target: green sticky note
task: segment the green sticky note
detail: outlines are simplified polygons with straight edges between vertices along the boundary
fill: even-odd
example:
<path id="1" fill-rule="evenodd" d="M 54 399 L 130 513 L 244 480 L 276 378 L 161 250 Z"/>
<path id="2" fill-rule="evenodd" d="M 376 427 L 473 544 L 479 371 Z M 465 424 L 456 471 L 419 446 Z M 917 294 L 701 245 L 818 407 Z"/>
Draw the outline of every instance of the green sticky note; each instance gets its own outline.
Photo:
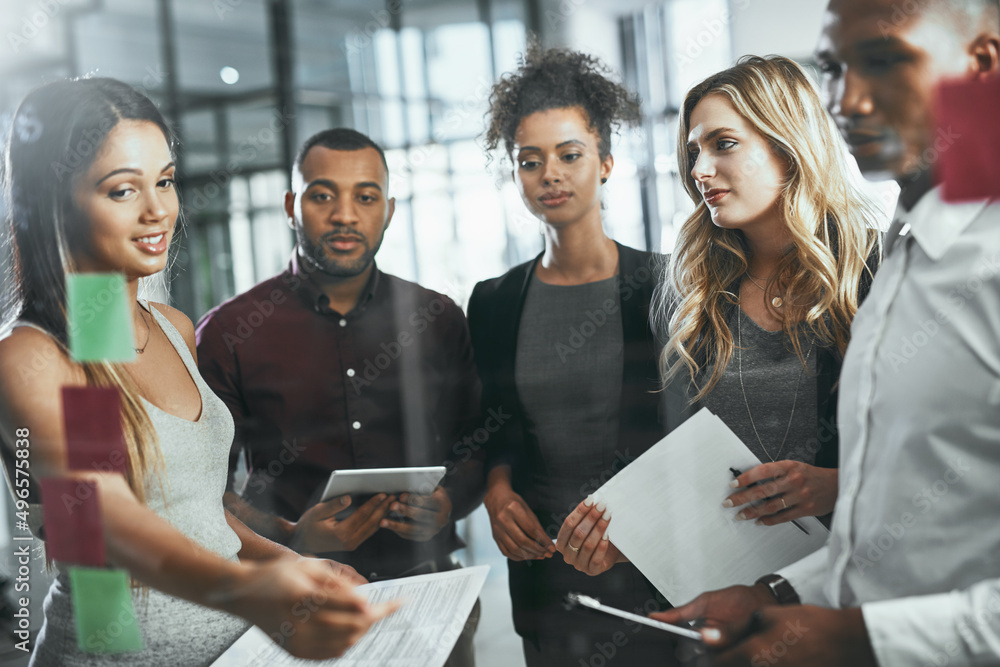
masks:
<path id="1" fill-rule="evenodd" d="M 71 567 L 69 571 L 72 601 L 76 626 L 78 646 L 81 651 L 92 653 L 116 653 L 142 651 L 144 646 L 135 611 L 127 573 L 122 570 L 118 570 Z"/>
<path id="2" fill-rule="evenodd" d="M 128 304 L 128 295 L 124 275 L 115 273 L 67 274 L 67 307 L 69 344 L 72 357 L 77 361 L 132 361 L 136 357 L 133 331 Z"/>

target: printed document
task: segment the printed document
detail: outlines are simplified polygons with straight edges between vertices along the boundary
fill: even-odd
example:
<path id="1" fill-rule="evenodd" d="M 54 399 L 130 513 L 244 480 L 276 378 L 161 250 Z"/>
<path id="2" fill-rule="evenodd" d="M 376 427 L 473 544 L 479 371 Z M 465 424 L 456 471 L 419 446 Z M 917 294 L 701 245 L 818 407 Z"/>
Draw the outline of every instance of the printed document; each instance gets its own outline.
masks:
<path id="1" fill-rule="evenodd" d="M 366 595 L 373 604 L 399 599 L 405 602 L 398 611 L 374 625 L 363 638 L 340 658 L 322 661 L 303 660 L 293 657 L 281 648 L 261 629 L 254 626 L 237 641 L 211 667 L 285 666 L 292 667 L 442 667 L 461 634 L 485 581 L 490 566 L 477 566 L 445 572 L 384 581 L 359 586 L 356 591 Z"/>

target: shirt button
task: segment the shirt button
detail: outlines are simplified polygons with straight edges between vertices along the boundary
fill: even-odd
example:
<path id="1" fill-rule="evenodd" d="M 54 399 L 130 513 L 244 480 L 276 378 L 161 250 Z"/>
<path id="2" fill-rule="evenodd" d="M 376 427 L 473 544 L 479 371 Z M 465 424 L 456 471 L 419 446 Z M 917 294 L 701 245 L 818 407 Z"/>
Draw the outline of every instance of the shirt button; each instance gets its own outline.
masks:
<path id="1" fill-rule="evenodd" d="M 349 377 L 353 377 L 355 376 L 355 372 L 354 369 L 347 369 L 346 374 Z"/>
<path id="2" fill-rule="evenodd" d="M 355 421 L 352 425 L 353 429 L 358 430 L 360 430 L 361 426 L 361 424 L 359 421 Z"/>
<path id="3" fill-rule="evenodd" d="M 347 324 L 347 320 L 343 318 L 342 317 L 339 321 L 339 325 L 344 328 Z"/>

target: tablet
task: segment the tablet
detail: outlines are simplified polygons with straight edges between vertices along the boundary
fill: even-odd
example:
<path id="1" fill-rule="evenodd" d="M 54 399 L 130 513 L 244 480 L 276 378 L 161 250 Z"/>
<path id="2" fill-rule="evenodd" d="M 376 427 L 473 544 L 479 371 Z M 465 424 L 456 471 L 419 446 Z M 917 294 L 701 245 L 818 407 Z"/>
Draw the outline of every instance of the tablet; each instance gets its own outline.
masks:
<path id="1" fill-rule="evenodd" d="M 321 501 L 344 495 L 371 495 L 381 493 L 391 494 L 410 493 L 422 495 L 431 495 L 438 485 L 446 472 L 445 466 L 386 468 L 342 470 L 335 470 L 331 475 L 322 496 Z"/>
<path id="2" fill-rule="evenodd" d="M 579 606 L 601 612 L 655 628 L 698 642 L 703 642 L 701 633 L 692 629 L 669 624 L 602 604 L 596 599 L 586 595 L 575 593 L 567 593 L 566 602 L 571 606 Z"/>

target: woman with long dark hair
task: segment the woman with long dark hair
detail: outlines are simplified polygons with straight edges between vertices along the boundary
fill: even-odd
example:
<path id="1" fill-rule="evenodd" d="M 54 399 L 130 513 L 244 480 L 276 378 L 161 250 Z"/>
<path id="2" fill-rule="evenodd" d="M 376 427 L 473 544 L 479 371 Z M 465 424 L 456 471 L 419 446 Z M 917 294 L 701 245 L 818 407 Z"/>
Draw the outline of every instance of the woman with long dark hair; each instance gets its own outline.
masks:
<path id="1" fill-rule="evenodd" d="M 97 488 L 108 564 L 127 569 L 133 579 L 136 616 L 121 621 L 137 623 L 146 644 L 142 653 L 83 653 L 77 645 L 93 646 L 95 638 L 75 636 L 68 575 L 61 567 L 46 599 L 44 625 L 32 658 L 32 665 L 208 665 L 252 623 L 277 636 L 286 634 L 285 648 L 298 656 L 319 658 L 339 655 L 390 609 L 371 607 L 349 590 L 352 583 L 327 562 L 300 558 L 251 532 L 222 507 L 233 424 L 229 412 L 203 383 L 194 360 L 194 332 L 190 321 L 177 310 L 139 298 L 139 283 L 164 272 L 178 215 L 172 132 L 150 99 L 114 79 L 94 78 L 51 83 L 29 94 L 17 110 L 4 164 L 5 194 L 10 210 L 5 232 L 13 237 L 15 298 L 3 316 L 6 332 L 0 343 L 0 439 L 8 473 L 13 470 L 15 433 L 30 431 L 31 500 L 38 504 L 40 479 L 62 477 L 91 481 Z M 123 273 L 137 356 L 132 363 L 74 362 L 68 352 L 67 277 L 73 273 Z M 64 386 L 112 387 L 120 394 L 122 427 L 127 451 L 127 475 L 96 470 L 69 470 L 59 391 Z M 313 600 L 316 608 L 305 620 L 293 613 L 303 600 Z M 41 508 L 36 503 L 30 513 L 37 524 Z"/>

